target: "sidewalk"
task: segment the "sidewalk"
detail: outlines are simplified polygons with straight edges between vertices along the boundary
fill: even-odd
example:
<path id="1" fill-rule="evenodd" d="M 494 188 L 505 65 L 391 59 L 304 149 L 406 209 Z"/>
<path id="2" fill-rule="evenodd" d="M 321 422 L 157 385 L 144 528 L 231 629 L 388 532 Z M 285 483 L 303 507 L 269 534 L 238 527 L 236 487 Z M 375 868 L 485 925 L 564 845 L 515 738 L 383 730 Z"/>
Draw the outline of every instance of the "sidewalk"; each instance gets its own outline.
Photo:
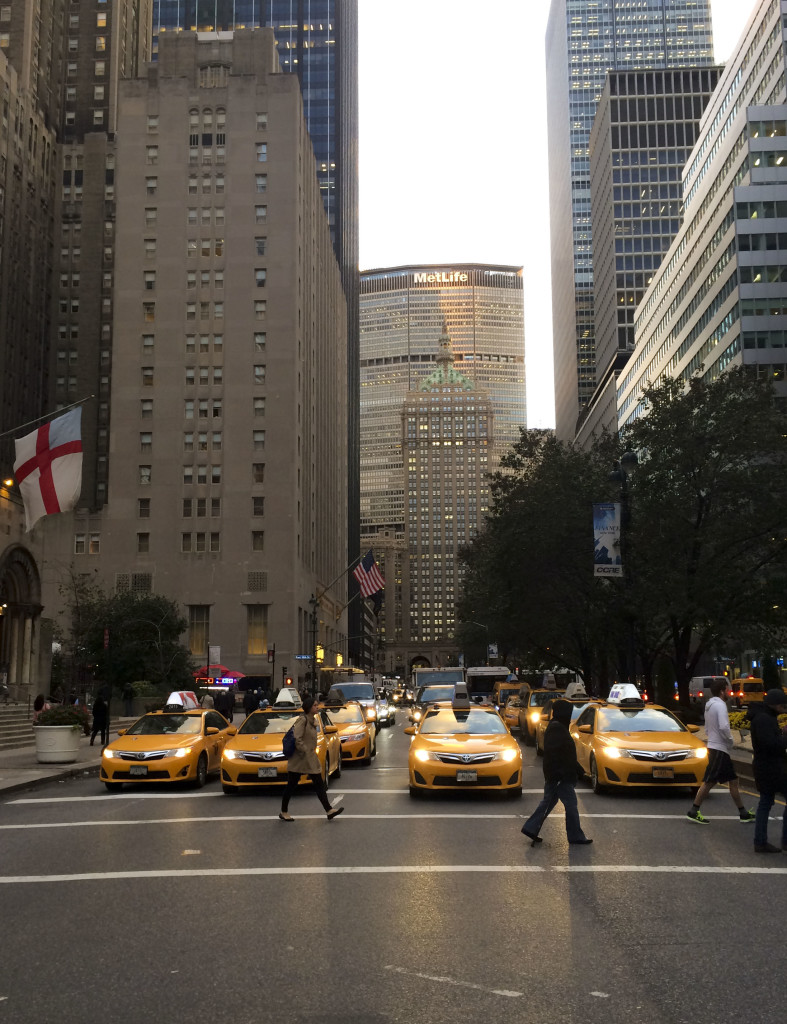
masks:
<path id="1" fill-rule="evenodd" d="M 0 750 L 0 798 L 7 793 L 34 787 L 51 781 L 64 780 L 71 777 L 84 774 L 98 774 L 101 758 L 100 740 L 97 736 L 95 746 L 90 746 L 90 738 L 83 735 L 80 739 L 80 748 L 75 762 L 64 764 L 39 764 L 36 759 L 36 748 L 31 736 L 31 744 L 25 747 L 8 750 Z M 123 726 L 136 720 L 132 717 L 115 723 L 115 727 L 110 729 L 109 740 L 117 738 L 117 725 Z"/>

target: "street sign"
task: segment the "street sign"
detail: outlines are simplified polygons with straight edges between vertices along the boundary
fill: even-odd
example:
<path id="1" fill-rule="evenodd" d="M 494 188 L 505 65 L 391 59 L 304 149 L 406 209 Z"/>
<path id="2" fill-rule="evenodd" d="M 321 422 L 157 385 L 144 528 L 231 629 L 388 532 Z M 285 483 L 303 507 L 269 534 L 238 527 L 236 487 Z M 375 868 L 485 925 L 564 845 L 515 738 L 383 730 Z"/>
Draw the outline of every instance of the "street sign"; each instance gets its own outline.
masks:
<path id="1" fill-rule="evenodd" d="M 296 660 L 311 660 L 312 656 L 313 655 L 307 654 L 300 654 L 294 656 Z"/>

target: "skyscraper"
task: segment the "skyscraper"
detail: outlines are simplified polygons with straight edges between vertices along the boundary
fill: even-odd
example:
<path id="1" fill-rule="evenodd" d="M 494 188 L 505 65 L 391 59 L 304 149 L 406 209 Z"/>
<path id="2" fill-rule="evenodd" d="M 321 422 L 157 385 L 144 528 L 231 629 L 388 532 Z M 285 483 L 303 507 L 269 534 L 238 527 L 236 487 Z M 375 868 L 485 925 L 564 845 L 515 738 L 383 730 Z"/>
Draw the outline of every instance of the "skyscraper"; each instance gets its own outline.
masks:
<path id="1" fill-rule="evenodd" d="M 622 4 L 607 0 L 552 0 L 546 38 L 553 323 L 556 423 L 559 438 L 574 439 L 578 414 L 591 398 L 596 385 L 594 308 L 593 304 L 593 236 L 591 218 L 589 136 L 607 71 L 704 66 L 713 62 L 710 0 L 641 0 L 636 4 Z"/>
<path id="2" fill-rule="evenodd" d="M 594 228 L 594 296 L 596 389 L 580 414 L 576 440 L 583 445 L 604 430 L 617 431 L 616 382 L 633 351 L 635 340 L 634 320 L 636 310 L 648 284 L 680 227 L 682 216 L 682 170 L 699 132 L 700 118 L 723 69 L 715 67 L 686 69 L 658 69 L 642 72 L 610 70 L 599 102 L 590 141 L 592 212 Z"/>
<path id="3" fill-rule="evenodd" d="M 189 31 L 220 33 L 252 27 L 271 27 L 275 33 L 282 70 L 297 75 L 300 84 L 305 118 L 314 150 L 319 186 L 328 219 L 347 301 L 348 497 L 348 549 L 352 556 L 360 552 L 359 509 L 359 368 L 358 289 L 359 238 L 358 217 L 358 0 L 153 0 L 153 49 L 156 54 L 160 39 L 167 34 Z M 359 600 L 350 603 L 350 636 L 358 636 L 362 632 Z M 351 641 L 351 654 L 358 655 L 358 648 Z"/>

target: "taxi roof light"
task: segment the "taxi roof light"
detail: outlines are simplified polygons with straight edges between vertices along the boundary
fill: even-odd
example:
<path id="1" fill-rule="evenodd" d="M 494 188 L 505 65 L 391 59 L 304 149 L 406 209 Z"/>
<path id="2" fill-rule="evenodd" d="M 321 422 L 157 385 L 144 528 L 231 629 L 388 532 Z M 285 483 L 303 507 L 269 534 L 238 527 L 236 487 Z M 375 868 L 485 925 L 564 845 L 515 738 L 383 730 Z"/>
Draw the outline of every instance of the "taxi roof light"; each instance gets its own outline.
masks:
<path id="1" fill-rule="evenodd" d="M 607 701 L 608 704 L 631 707 L 643 707 L 645 703 L 635 685 L 628 683 L 617 684 L 611 688 Z"/>
<path id="2" fill-rule="evenodd" d="M 462 682 L 456 682 L 454 688 L 454 696 L 452 702 L 452 706 L 455 708 L 462 708 L 466 709 L 471 707 L 466 683 Z"/>

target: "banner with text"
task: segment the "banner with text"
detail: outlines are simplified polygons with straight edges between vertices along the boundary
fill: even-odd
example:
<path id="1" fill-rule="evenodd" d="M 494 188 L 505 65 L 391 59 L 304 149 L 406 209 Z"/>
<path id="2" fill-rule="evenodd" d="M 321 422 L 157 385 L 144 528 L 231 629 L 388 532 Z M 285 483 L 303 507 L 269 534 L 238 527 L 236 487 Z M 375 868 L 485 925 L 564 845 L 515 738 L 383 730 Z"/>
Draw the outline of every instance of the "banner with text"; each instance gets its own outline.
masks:
<path id="1" fill-rule="evenodd" d="M 621 529 L 621 503 L 597 503 L 593 505 L 594 549 L 594 576 L 623 576 L 620 541 Z"/>

